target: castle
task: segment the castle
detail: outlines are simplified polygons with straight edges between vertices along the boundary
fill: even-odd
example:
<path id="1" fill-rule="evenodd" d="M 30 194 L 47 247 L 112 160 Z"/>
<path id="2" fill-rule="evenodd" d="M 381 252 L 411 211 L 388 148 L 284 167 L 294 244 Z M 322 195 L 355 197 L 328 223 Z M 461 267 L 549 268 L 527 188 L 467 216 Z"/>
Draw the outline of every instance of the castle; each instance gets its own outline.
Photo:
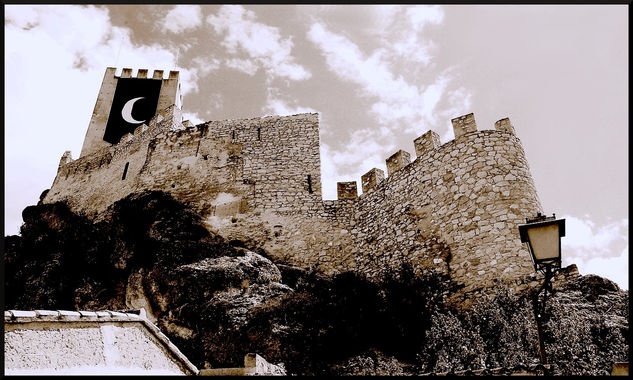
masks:
<path id="1" fill-rule="evenodd" d="M 428 131 L 414 141 L 416 159 L 401 149 L 386 159 L 387 174 L 375 167 L 361 177 L 362 195 L 357 195 L 356 181 L 337 183 L 338 200 L 322 200 L 321 185 L 318 113 L 233 120 L 212 121 L 196 125 L 182 119 L 178 73 L 172 70 L 164 80 L 162 71 L 155 70 L 151 79 L 143 69 L 133 78 L 131 69 L 124 69 L 118 78 L 114 68 L 107 68 L 80 156 L 74 161 L 68 151 L 62 155 L 55 181 L 41 202 L 65 201 L 72 210 L 97 220 L 107 214 L 108 206 L 132 193 L 145 190 L 160 190 L 187 204 L 203 216 L 209 229 L 229 239 L 238 239 L 263 249 L 280 262 L 330 273 L 352 270 L 362 272 L 371 277 L 380 277 L 387 269 L 409 264 L 419 273 L 432 271 L 448 275 L 453 282 L 466 290 L 473 290 L 533 273 L 530 255 L 520 240 L 517 225 L 542 211 L 522 146 L 508 117 L 497 121 L 493 130 L 478 130 L 472 113 L 452 119 L 455 139 L 441 144 L 437 133 Z M 131 114 L 133 102 L 154 96 L 146 118 Z M 149 81 L 152 88 L 140 96 L 131 90 Z M 121 106 L 124 120 L 116 124 L 111 121 Z"/>

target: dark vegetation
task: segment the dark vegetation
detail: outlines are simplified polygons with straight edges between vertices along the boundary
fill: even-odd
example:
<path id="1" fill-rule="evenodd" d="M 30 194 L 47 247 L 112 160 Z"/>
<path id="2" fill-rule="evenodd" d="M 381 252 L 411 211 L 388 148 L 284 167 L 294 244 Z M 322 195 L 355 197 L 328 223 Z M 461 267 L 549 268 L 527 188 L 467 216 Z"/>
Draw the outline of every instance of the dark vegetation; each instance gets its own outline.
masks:
<path id="1" fill-rule="evenodd" d="M 146 192 L 130 196 L 112 205 L 103 221 L 96 223 L 73 213 L 62 203 L 26 207 L 20 236 L 5 236 L 5 300 L 7 309 L 62 309 L 79 310 L 126 309 L 126 288 L 131 275 L 143 275 L 142 283 L 157 318 L 159 326 L 198 368 L 241 366 L 244 354 L 254 351 L 273 363 L 283 362 L 290 374 L 413 374 L 528 365 L 538 362 L 537 340 L 531 305 L 527 298 L 500 287 L 492 297 L 478 299 L 467 311 L 446 306 L 443 296 L 447 290 L 448 280 L 431 274 L 424 277 L 414 277 L 412 268 L 406 266 L 387 275 L 381 283 L 371 282 L 358 273 L 345 273 L 327 278 L 314 272 L 273 263 L 258 255 L 248 255 L 240 241 L 227 242 L 207 231 L 198 215 L 163 192 Z M 579 280 L 560 287 L 552 300 L 552 318 L 547 322 L 545 339 L 550 362 L 556 364 L 560 374 L 608 374 L 614 361 L 626 361 L 628 356 L 628 292 L 621 291 L 611 282 L 596 276 L 584 276 Z"/>
<path id="2" fill-rule="evenodd" d="M 369 350 L 375 350 L 412 362 L 425 343 L 425 333 L 428 329 L 432 314 L 437 306 L 441 305 L 442 283 L 437 277 L 419 279 L 413 278 L 413 271 L 405 267 L 397 276 L 393 274 L 380 284 L 373 283 L 354 273 L 345 273 L 329 278 L 323 278 L 313 273 L 305 273 L 293 292 L 289 293 L 272 303 L 265 304 L 254 310 L 246 328 L 235 333 L 243 340 L 250 339 L 256 343 L 257 351 L 274 362 L 284 362 L 291 373 L 331 374 L 330 367 L 334 363 Z M 433 292 L 420 292 L 419 289 L 434 289 Z M 281 334 L 276 332 L 280 327 L 285 331 Z M 273 335 L 275 344 L 271 344 Z"/>
<path id="3" fill-rule="evenodd" d="M 6 236 L 5 241 L 5 301 L 7 306 L 20 309 L 49 308 L 60 309 L 125 308 L 125 285 L 129 274 L 139 269 L 167 268 L 196 261 L 202 258 L 235 255 L 235 251 L 219 237 L 211 236 L 202 224 L 199 217 L 169 195 L 161 192 L 146 192 L 132 195 L 114 204 L 109 210 L 110 217 L 105 221 L 94 224 L 86 218 L 75 214 L 63 203 L 45 204 L 27 207 L 23 211 L 24 223 L 20 230 L 20 236 Z"/>

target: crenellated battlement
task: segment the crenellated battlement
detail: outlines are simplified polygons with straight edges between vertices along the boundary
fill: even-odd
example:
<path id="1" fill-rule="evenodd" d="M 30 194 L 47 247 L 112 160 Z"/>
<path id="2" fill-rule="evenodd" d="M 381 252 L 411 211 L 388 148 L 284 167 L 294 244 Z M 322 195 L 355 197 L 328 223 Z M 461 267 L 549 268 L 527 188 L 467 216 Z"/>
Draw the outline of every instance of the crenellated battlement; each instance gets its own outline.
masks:
<path id="1" fill-rule="evenodd" d="M 386 164 L 388 176 L 390 176 L 397 171 L 406 166 L 410 163 L 410 155 L 407 151 L 399 150 L 390 157 L 386 159 Z"/>
<path id="2" fill-rule="evenodd" d="M 363 193 L 365 193 L 378 184 L 384 180 L 384 171 L 377 168 L 373 168 L 368 172 L 361 177 L 362 189 Z"/>
<path id="3" fill-rule="evenodd" d="M 137 69 L 137 75 L 133 76 L 133 68 L 122 68 L 121 74 L 118 76 L 116 76 L 116 68 L 108 67 L 106 70 L 106 76 L 110 78 L 127 78 L 148 79 L 148 69 Z M 153 70 L 152 74 L 151 79 L 158 79 L 162 80 L 167 79 L 177 80 L 179 77 L 179 71 L 170 70 L 169 73 L 168 78 L 164 78 L 164 70 Z"/>
<path id="4" fill-rule="evenodd" d="M 509 118 L 504 118 L 497 121 L 494 126 L 497 131 L 506 132 L 510 133 L 514 135 L 516 134 L 515 130 L 512 124 L 511 123 Z"/>
<path id="5" fill-rule="evenodd" d="M 170 71 L 166 80 L 162 71 L 139 70 L 134 78 L 142 80 L 162 80 L 157 112 L 112 143 L 103 141 L 105 123 L 119 78 L 133 79 L 133 71 L 125 67 L 117 78 L 114 68 L 107 68 L 81 154 L 76 160 L 68 150 L 61 157 L 56 178 L 42 203 L 64 201 L 75 211 L 97 220 L 105 215 L 109 206 L 132 193 L 149 190 L 164 191 L 191 207 L 207 220 L 209 228 L 228 239 L 239 239 L 262 248 L 282 262 L 332 273 L 354 270 L 373 278 L 406 263 L 413 265 L 417 272 L 432 271 L 445 274 L 458 286 L 471 290 L 532 272 L 531 260 L 518 235 L 517 224 L 542 211 L 523 149 L 509 118 L 499 119 L 491 130 L 478 130 L 472 113 L 452 119 L 455 138 L 442 144 L 436 131 L 428 131 L 414 140 L 415 159 L 406 151 L 400 149 L 385 160 L 387 173 L 375 167 L 362 175 L 360 196 L 357 181 L 337 182 L 337 200 L 322 200 L 319 130 L 319 116 L 315 113 L 245 119 L 211 121 L 197 125 L 182 120 L 182 111 L 177 102 L 178 72 Z"/>
<path id="6" fill-rule="evenodd" d="M 351 181 L 349 182 L 337 182 L 337 191 L 338 199 L 353 199 L 357 198 L 357 181 Z"/>
<path id="7" fill-rule="evenodd" d="M 416 153 L 416 161 L 430 157 L 439 149 L 445 150 L 444 155 L 456 156 L 453 152 L 457 153 L 461 147 L 457 147 L 456 141 L 462 141 L 461 137 L 468 133 L 478 132 L 475 124 L 474 114 L 472 113 L 452 119 L 453 126 L 456 138 L 441 145 L 439 135 L 435 132 L 430 130 L 425 133 L 413 141 Z M 410 154 L 403 150 L 399 150 L 386 159 L 387 171 L 389 178 L 398 171 L 413 163 Z M 385 179 L 383 170 L 373 168 L 361 177 L 362 190 L 363 194 L 367 192 Z M 503 118 L 494 123 L 494 130 L 483 130 L 488 132 L 480 135 L 484 136 L 492 132 L 504 132 L 515 135 L 515 130 L 509 118 Z M 338 199 L 353 199 L 357 196 L 351 197 L 348 191 L 341 191 L 341 188 L 346 189 L 351 182 L 342 182 L 338 185 Z M 481 141 L 472 140 L 474 144 Z M 445 151 L 448 149 L 457 149 L 452 151 Z"/>
<path id="8" fill-rule="evenodd" d="M 455 140 L 466 134 L 472 132 L 476 132 L 477 128 L 473 112 L 468 114 L 458 117 L 451 120 L 454 132 Z"/>
<path id="9" fill-rule="evenodd" d="M 414 140 L 414 145 L 417 158 L 425 155 L 429 154 L 434 150 L 440 147 L 440 139 L 438 134 L 430 130 L 421 136 Z"/>

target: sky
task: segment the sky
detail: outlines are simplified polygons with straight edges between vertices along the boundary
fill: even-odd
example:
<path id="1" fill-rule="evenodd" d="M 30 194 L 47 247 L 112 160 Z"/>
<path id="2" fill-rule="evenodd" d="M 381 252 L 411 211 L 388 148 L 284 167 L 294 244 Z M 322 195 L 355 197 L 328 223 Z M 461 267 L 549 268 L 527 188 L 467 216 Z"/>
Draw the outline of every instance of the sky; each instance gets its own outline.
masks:
<path id="1" fill-rule="evenodd" d="M 450 119 L 473 112 L 479 129 L 493 129 L 495 120 L 509 117 L 523 146 L 545 214 L 566 218 L 566 235 L 562 240 L 563 265 L 576 264 L 581 274 L 597 274 L 617 282 L 621 288 L 628 289 L 628 5 L 447 5 L 443 6 L 397 5 L 5 5 L 5 235 L 17 234 L 22 223 L 21 210 L 38 202 L 41 193 L 52 185 L 62 153 L 69 149 L 78 158 L 106 67 L 122 68 L 180 70 L 184 118 L 193 122 L 319 112 L 323 193 L 325 199 L 336 199 L 336 181 L 360 181 L 360 176 L 375 167 L 385 170 L 385 159 L 401 148 L 415 157 L 412 141 L 430 129 L 438 133 L 442 144 L 454 139 Z"/>

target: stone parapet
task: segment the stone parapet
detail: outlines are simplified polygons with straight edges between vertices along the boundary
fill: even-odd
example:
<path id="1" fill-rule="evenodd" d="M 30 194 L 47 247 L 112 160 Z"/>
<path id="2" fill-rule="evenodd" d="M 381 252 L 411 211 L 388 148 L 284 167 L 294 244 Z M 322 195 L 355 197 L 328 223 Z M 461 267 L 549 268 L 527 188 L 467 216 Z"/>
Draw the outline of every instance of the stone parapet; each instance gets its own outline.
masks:
<path id="1" fill-rule="evenodd" d="M 429 154 L 440 146 L 440 142 L 439 135 L 433 131 L 429 131 L 414 140 L 414 145 L 417 157 L 422 157 L 425 155 Z"/>
<path id="2" fill-rule="evenodd" d="M 351 181 L 349 182 L 337 182 L 337 195 L 338 199 L 353 199 L 357 198 L 358 193 L 357 192 L 357 181 Z"/>
<path id="3" fill-rule="evenodd" d="M 458 117 L 451 120 L 454 132 L 455 139 L 457 139 L 464 135 L 464 134 L 477 131 L 477 128 L 473 112 L 468 114 Z"/>
<path id="4" fill-rule="evenodd" d="M 410 154 L 403 150 L 399 150 L 388 158 L 386 160 L 386 164 L 389 177 L 390 176 L 397 171 L 406 166 L 411 162 Z"/>
<path id="5" fill-rule="evenodd" d="M 373 168 L 368 172 L 361 177 L 362 189 L 363 193 L 365 193 L 378 184 L 384 180 L 384 171 L 377 168 Z"/>
<path id="6" fill-rule="evenodd" d="M 516 134 L 515 130 L 512 124 L 511 123 L 509 118 L 504 118 L 497 121 L 494 126 L 497 131 L 510 133 L 514 135 Z"/>

